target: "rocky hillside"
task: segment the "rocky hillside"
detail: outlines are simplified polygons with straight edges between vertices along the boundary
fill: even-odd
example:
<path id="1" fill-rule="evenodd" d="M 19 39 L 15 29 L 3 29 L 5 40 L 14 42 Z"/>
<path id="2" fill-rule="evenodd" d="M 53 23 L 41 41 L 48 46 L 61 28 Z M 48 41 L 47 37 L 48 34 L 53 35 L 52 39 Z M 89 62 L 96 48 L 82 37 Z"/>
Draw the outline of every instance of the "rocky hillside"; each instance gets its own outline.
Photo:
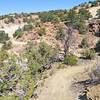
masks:
<path id="1" fill-rule="evenodd" d="M 58 10 L 45 12 L 31 13 L 12 14 L 0 16 L 0 100 L 57 100 L 67 100 L 65 99 L 72 100 L 100 100 L 99 87 L 100 89 L 100 62 L 99 64 L 100 58 L 100 0 L 82 4 L 73 8 L 69 10 Z"/>

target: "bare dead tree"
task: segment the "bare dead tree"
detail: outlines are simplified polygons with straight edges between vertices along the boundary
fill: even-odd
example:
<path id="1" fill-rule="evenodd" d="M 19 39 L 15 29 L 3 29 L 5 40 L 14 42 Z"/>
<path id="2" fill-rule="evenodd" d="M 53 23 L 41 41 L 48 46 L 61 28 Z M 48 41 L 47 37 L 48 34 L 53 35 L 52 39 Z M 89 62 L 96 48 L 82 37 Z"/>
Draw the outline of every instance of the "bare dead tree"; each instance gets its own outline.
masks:
<path id="1" fill-rule="evenodd" d="M 64 56 L 67 56 L 69 53 L 69 47 L 70 49 L 71 45 L 72 47 L 75 42 L 75 38 L 73 32 L 74 34 L 74 29 L 71 27 L 69 27 L 65 30 L 67 30 L 66 33 L 66 35 L 64 41 Z"/>

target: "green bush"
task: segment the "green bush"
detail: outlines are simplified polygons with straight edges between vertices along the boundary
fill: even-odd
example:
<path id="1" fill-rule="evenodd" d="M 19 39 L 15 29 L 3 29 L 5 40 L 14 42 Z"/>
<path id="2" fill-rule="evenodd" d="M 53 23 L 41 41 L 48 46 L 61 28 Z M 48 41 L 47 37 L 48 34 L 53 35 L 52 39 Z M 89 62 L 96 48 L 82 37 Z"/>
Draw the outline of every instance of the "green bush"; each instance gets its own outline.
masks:
<path id="1" fill-rule="evenodd" d="M 32 65 L 30 67 L 32 71 L 32 72 L 35 76 L 36 73 L 36 71 L 37 73 L 40 68 L 41 70 L 41 66 L 38 62 L 34 61 Z"/>
<path id="2" fill-rule="evenodd" d="M 0 31 L 0 43 L 3 43 L 9 40 L 8 34 L 5 33 L 5 31 Z"/>
<path id="3" fill-rule="evenodd" d="M 87 20 L 92 17 L 91 13 L 86 9 L 85 8 L 81 8 L 79 11 L 79 15 L 84 19 L 82 20 Z"/>
<path id="4" fill-rule="evenodd" d="M 65 33 L 63 27 L 59 27 L 59 29 L 56 34 L 56 37 L 54 37 L 58 40 L 63 40 L 65 36 Z"/>
<path id="5" fill-rule="evenodd" d="M 23 34 L 23 32 L 21 28 L 20 28 L 18 29 L 17 29 L 13 35 L 13 37 L 15 37 L 20 38 Z"/>
<path id="6" fill-rule="evenodd" d="M 64 69 L 65 67 L 65 65 L 61 63 L 60 63 L 57 68 L 60 69 Z"/>
<path id="7" fill-rule="evenodd" d="M 11 49 L 12 47 L 12 42 L 10 41 L 6 42 L 5 42 L 2 48 L 2 49 L 7 50 Z"/>
<path id="8" fill-rule="evenodd" d="M 14 23 L 15 20 L 14 20 L 13 16 L 8 16 L 6 17 L 7 19 L 3 21 L 7 24 L 12 23 Z"/>
<path id="9" fill-rule="evenodd" d="M 40 14 L 40 16 L 39 16 L 42 22 L 47 22 L 58 23 L 60 21 L 58 16 L 54 14 L 46 13 L 42 13 L 44 14 Z"/>
<path id="10" fill-rule="evenodd" d="M 0 63 L 1 63 L 6 59 L 8 58 L 8 53 L 4 50 L 0 50 Z"/>
<path id="11" fill-rule="evenodd" d="M 97 77 L 100 81 L 100 66 L 99 63 L 96 67 L 95 71 L 94 69 L 92 73 L 93 73 L 96 79 Z"/>
<path id="12" fill-rule="evenodd" d="M 44 28 L 40 28 L 38 31 L 39 36 L 42 36 L 46 34 L 46 29 Z"/>
<path id="13" fill-rule="evenodd" d="M 88 48 L 89 46 L 88 41 L 87 43 L 87 38 L 83 38 L 82 42 L 81 43 L 81 47 L 84 48 Z"/>
<path id="14" fill-rule="evenodd" d="M 33 27 L 31 24 L 27 24 L 29 25 L 24 25 L 23 30 L 24 31 L 32 31 Z"/>
<path id="15" fill-rule="evenodd" d="M 72 25 L 78 20 L 78 16 L 75 10 L 69 10 L 66 20 L 70 23 L 67 24 L 74 26 Z"/>
<path id="16" fill-rule="evenodd" d="M 34 20 L 30 17 L 30 18 L 25 17 L 24 19 L 23 17 L 23 22 L 27 22 L 28 24 L 33 23 Z"/>
<path id="17" fill-rule="evenodd" d="M 100 53 L 100 39 L 96 44 L 96 51 Z"/>
<path id="18" fill-rule="evenodd" d="M 44 66 L 47 64 L 49 64 L 52 58 L 53 57 L 54 57 L 57 51 L 57 50 L 54 49 L 50 47 L 50 46 L 43 42 L 40 43 L 38 48 L 35 46 L 29 46 L 26 52 L 26 56 L 28 61 L 28 66 L 30 67 L 33 74 L 36 74 L 38 71 L 43 69 L 43 65 Z"/>
<path id="19" fill-rule="evenodd" d="M 71 65 L 76 65 L 78 61 L 78 58 L 74 55 L 71 54 L 71 55 L 66 56 L 64 59 L 64 64 Z"/>
<path id="20" fill-rule="evenodd" d="M 82 34 L 85 34 L 87 31 L 87 27 L 85 23 L 85 20 L 82 18 L 84 17 L 79 14 L 74 10 L 70 10 L 68 13 L 66 21 L 67 21 L 67 25 L 69 25 L 75 29 L 80 30 L 78 31 Z"/>
<path id="21" fill-rule="evenodd" d="M 98 9 L 97 12 L 97 14 L 95 14 L 99 17 L 97 18 L 100 18 L 100 9 Z"/>
<path id="22" fill-rule="evenodd" d="M 82 56 L 86 59 L 94 59 L 95 55 L 95 51 L 93 50 L 84 50 L 86 51 L 82 52 Z"/>
<path id="23" fill-rule="evenodd" d="M 3 96 L 5 97 L 0 97 L 0 100 L 19 100 L 18 97 L 14 96 Z"/>

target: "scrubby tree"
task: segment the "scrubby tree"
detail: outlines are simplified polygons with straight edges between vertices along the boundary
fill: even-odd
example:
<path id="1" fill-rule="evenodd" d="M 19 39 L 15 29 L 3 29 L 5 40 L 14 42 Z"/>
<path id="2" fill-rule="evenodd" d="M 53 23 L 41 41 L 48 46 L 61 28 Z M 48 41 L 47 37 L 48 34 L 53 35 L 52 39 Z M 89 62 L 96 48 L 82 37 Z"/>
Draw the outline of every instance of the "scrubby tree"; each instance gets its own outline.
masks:
<path id="1" fill-rule="evenodd" d="M 87 39 L 88 38 L 83 38 L 82 42 L 81 43 L 81 47 L 84 48 L 88 48 L 89 46 Z"/>
<path id="2" fill-rule="evenodd" d="M 86 9 L 85 8 L 81 8 L 79 11 L 79 15 L 81 16 L 83 20 L 87 20 L 92 17 L 91 13 Z"/>
<path id="3" fill-rule="evenodd" d="M 15 37 L 20 38 L 23 34 L 24 33 L 22 29 L 20 28 L 18 28 L 13 35 L 13 37 Z"/>
<path id="4" fill-rule="evenodd" d="M 9 37 L 7 33 L 4 32 L 6 31 L 0 31 L 0 43 L 3 43 L 9 40 Z"/>
<path id="5" fill-rule="evenodd" d="M 26 24 L 28 25 L 24 25 L 23 30 L 24 31 L 32 31 L 33 27 L 31 24 Z"/>
<path id="6" fill-rule="evenodd" d="M 45 65 L 49 65 L 51 63 L 52 59 L 52 56 L 53 58 L 55 54 L 56 55 L 57 50 L 54 49 L 45 43 L 43 42 L 40 43 L 38 49 L 37 47 L 33 45 L 34 46 L 29 46 L 26 52 L 26 56 L 28 60 L 28 66 L 32 69 L 32 73 L 35 74 L 39 71 L 43 69 L 45 66 Z"/>
<path id="7" fill-rule="evenodd" d="M 68 13 L 68 14 L 66 19 L 67 23 L 68 21 L 71 26 L 77 21 L 78 17 L 78 16 L 75 10 L 70 10 Z"/>
<path id="8" fill-rule="evenodd" d="M 96 14 L 100 20 L 100 9 L 98 9 L 97 12 L 97 14 Z"/>
<path id="9" fill-rule="evenodd" d="M 100 53 L 100 40 L 98 40 L 98 42 L 96 44 L 96 51 Z"/>
<path id="10" fill-rule="evenodd" d="M 92 73 L 94 74 L 96 80 L 97 77 L 99 81 L 100 79 L 100 65 L 98 64 L 97 63 L 96 67 L 95 71 L 94 69 Z M 99 62 L 99 61 L 98 60 L 98 62 Z"/>
<path id="11" fill-rule="evenodd" d="M 77 21 L 76 19 L 75 23 L 73 23 L 73 27 L 78 30 L 79 30 L 79 33 L 82 34 L 86 34 L 87 30 L 88 32 L 87 26 L 85 22 L 80 15 L 79 17 L 78 15 Z"/>
<path id="12" fill-rule="evenodd" d="M 94 59 L 95 55 L 95 51 L 93 50 L 86 50 L 82 52 L 82 54 L 83 58 L 87 59 L 91 59 L 89 60 Z"/>
<path id="13" fill-rule="evenodd" d="M 87 31 L 87 27 L 85 23 L 85 20 L 81 17 L 83 16 L 79 16 L 81 15 L 75 12 L 77 11 L 71 10 L 70 10 L 67 16 L 66 22 L 67 20 L 67 26 L 70 26 L 74 28 L 75 29 L 80 30 L 78 31 L 82 34 L 85 34 Z"/>
<path id="14" fill-rule="evenodd" d="M 63 40 L 65 38 L 65 34 L 66 34 L 63 27 L 61 26 L 60 26 L 56 34 L 56 37 L 54 37 L 58 40 Z"/>
<path id="15" fill-rule="evenodd" d="M 12 47 L 12 42 L 10 41 L 7 42 L 6 41 L 2 47 L 2 49 L 7 50 L 11 49 Z"/>
<path id="16" fill-rule="evenodd" d="M 39 14 L 41 15 L 39 16 L 42 22 L 47 22 L 58 23 L 59 21 L 59 17 L 57 15 L 48 13 L 41 13 L 43 14 Z"/>
<path id="17" fill-rule="evenodd" d="M 6 18 L 8 18 L 3 21 L 7 24 L 11 23 L 15 23 L 13 22 L 15 21 L 13 16 L 11 16 L 7 15 Z"/>
<path id="18" fill-rule="evenodd" d="M 3 61 L 7 59 L 9 55 L 8 54 L 5 50 L 0 50 L 0 64 L 4 62 Z"/>

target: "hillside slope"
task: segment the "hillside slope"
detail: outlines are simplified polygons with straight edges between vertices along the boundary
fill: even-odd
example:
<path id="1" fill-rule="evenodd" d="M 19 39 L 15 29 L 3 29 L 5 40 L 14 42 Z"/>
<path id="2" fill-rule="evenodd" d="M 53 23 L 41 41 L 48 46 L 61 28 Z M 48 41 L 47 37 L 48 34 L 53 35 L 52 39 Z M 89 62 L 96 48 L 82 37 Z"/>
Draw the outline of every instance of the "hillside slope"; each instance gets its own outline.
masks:
<path id="1" fill-rule="evenodd" d="M 98 7 L 92 7 L 88 9 L 91 14 L 93 17 L 94 19 L 96 17 L 97 11 L 99 8 L 100 10 L 100 6 L 96 6 Z"/>

